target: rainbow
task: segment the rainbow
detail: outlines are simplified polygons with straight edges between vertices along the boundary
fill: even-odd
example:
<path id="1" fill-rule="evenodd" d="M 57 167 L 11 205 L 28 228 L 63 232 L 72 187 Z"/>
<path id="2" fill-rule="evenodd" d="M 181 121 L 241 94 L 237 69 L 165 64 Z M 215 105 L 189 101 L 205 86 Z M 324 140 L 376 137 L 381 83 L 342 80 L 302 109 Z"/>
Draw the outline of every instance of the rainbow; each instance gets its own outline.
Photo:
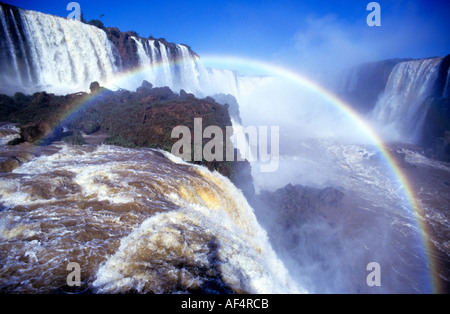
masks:
<path id="1" fill-rule="evenodd" d="M 217 64 L 242 65 L 248 68 L 262 69 L 270 75 L 277 75 L 287 79 L 306 88 L 310 91 L 319 95 L 325 100 L 337 108 L 342 112 L 362 131 L 363 131 L 379 150 L 392 173 L 403 189 L 408 204 L 414 218 L 417 223 L 421 233 L 421 240 L 427 255 L 427 263 L 430 270 L 430 283 L 433 293 L 439 293 L 444 290 L 440 285 L 437 276 L 438 270 L 431 256 L 433 256 L 434 247 L 428 237 L 431 233 L 425 221 L 423 210 L 420 203 L 415 196 L 415 192 L 406 174 L 402 169 L 395 158 L 391 154 L 388 148 L 382 139 L 365 119 L 349 105 L 335 95 L 318 84 L 314 81 L 298 73 L 279 66 L 263 62 L 233 57 L 216 57 L 201 58 L 207 62 Z"/>
<path id="2" fill-rule="evenodd" d="M 261 71 L 266 75 L 280 76 L 287 79 L 292 82 L 306 88 L 310 91 L 318 95 L 340 111 L 354 123 L 373 143 L 382 155 L 384 160 L 395 178 L 402 188 L 410 210 L 420 230 L 421 236 L 421 240 L 427 256 L 427 266 L 430 271 L 428 281 L 433 293 L 440 293 L 444 290 L 439 284 L 437 267 L 432 259 L 434 247 L 428 237 L 429 231 L 424 218 L 425 217 L 420 203 L 415 196 L 415 192 L 407 176 L 401 168 L 396 160 L 390 153 L 388 148 L 382 139 L 374 130 L 362 116 L 358 113 L 349 105 L 327 90 L 312 80 L 298 73 L 280 66 L 265 62 L 232 56 L 208 56 L 200 58 L 204 64 L 222 65 L 227 69 L 239 69 L 240 67 L 249 68 Z M 104 86 L 116 86 L 125 80 L 133 78 L 143 74 L 147 71 L 163 66 L 161 63 L 143 67 L 128 72 L 119 74 L 113 79 L 105 82 Z M 97 98 L 101 97 L 101 93 L 92 93 L 82 98 L 70 113 L 65 116 L 61 121 L 62 124 L 70 115 Z M 173 65 L 178 65 L 182 64 L 183 60 L 175 60 Z"/>

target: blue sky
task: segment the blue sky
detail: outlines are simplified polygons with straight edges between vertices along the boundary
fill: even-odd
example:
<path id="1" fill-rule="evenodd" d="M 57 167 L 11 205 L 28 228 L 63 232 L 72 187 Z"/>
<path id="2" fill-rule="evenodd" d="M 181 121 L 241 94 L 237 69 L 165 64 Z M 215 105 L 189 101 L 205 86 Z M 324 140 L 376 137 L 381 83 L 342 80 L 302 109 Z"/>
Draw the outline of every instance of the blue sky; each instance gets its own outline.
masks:
<path id="1" fill-rule="evenodd" d="M 168 0 L 150 1 L 78 0 L 86 19 L 101 19 L 106 26 L 114 26 L 124 31 L 134 30 L 144 37 L 151 35 L 157 38 L 163 37 L 171 42 L 189 44 L 200 56 L 211 55 L 231 55 L 279 64 L 297 68 L 320 65 L 327 66 L 399 57 L 408 57 L 417 58 L 450 54 L 450 24 L 449 20 L 450 4 L 449 0 L 415 1 L 398 0 L 377 1 L 381 7 L 381 27 L 369 27 L 366 23 L 366 18 L 369 12 L 365 9 L 370 0 L 316 0 L 312 1 L 294 0 L 283 1 L 261 0 L 208 0 L 172 1 Z M 24 1 L 2 0 L 25 9 L 30 9 L 61 16 L 67 16 L 66 6 L 70 1 L 47 0 L 33 1 Z"/>

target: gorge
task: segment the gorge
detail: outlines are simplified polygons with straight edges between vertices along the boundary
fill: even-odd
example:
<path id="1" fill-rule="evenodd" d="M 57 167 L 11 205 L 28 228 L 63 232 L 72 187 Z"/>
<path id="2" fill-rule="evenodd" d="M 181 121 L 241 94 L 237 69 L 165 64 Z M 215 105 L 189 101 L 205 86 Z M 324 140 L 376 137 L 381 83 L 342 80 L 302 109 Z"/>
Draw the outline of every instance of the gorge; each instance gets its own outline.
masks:
<path id="1" fill-rule="evenodd" d="M 347 70 L 335 80 L 312 83 L 279 71 L 280 76 L 241 76 L 237 71 L 208 68 L 189 46 L 113 28 L 88 24 L 0 3 L 0 94 L 0 232 L 1 262 L 0 291 L 7 293 L 301 293 L 424 293 L 449 291 L 449 191 L 450 151 L 449 72 L 450 56 L 415 59 L 393 59 L 363 64 Z M 169 153 L 177 139 L 170 136 L 176 126 L 185 125 L 193 136 L 197 118 L 202 118 L 202 129 L 215 125 L 227 135 L 226 129 L 238 130 L 240 126 L 280 126 L 279 170 L 262 174 L 260 161 L 199 160 L 191 164 Z M 83 270 L 82 287 L 74 290 L 65 284 L 67 262 L 78 262 Z M 367 264 L 374 261 L 382 264 L 383 284 L 377 291 L 366 285 Z M 366 137 L 362 125 L 380 135 L 384 146 Z M 327 86 L 327 93 L 314 91 L 316 85 Z M 232 152 L 237 157 L 240 147 Z"/>

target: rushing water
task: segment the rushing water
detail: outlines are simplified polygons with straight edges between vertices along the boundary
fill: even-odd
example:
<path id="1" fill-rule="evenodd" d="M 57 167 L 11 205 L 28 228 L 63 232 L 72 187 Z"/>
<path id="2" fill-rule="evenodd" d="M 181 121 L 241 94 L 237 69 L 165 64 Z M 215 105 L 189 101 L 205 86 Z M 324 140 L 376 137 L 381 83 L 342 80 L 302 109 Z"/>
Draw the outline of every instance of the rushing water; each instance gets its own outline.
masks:
<path id="1" fill-rule="evenodd" d="M 158 293 L 189 292 L 241 292 L 260 293 L 299 292 L 304 291 L 293 282 L 282 262 L 277 258 L 268 241 L 266 233 L 259 225 L 251 208 L 242 194 L 227 178 L 198 166 L 189 165 L 169 154 L 147 149 L 128 149 L 109 146 L 71 146 L 64 144 L 55 144 L 34 153 L 35 157 L 10 173 L 1 174 L 0 183 L 1 204 L 0 221 L 0 290 L 4 292 L 27 293 L 43 293 L 64 291 L 68 274 L 66 268 L 69 262 L 79 263 L 81 270 L 82 290 L 103 293 L 121 292 Z"/>
<path id="2" fill-rule="evenodd" d="M 434 97 L 436 81 L 443 58 L 432 58 L 402 62 L 396 65 L 390 75 L 384 91 L 380 96 L 378 101 L 372 113 L 373 119 L 386 129 L 398 133 L 397 138 L 414 142 L 421 138 L 420 137 L 426 116 L 431 102 L 430 97 Z"/>
<path id="3" fill-rule="evenodd" d="M 274 247 L 296 279 L 313 293 L 430 293 L 433 289 L 432 278 L 438 281 L 443 292 L 450 283 L 449 271 L 450 251 L 448 244 L 449 224 L 448 203 L 450 199 L 448 176 L 450 169 L 448 164 L 426 158 L 412 147 L 401 145 L 391 147 L 394 155 L 405 156 L 404 162 L 400 162 L 401 170 L 407 177 L 414 190 L 414 194 L 422 211 L 420 215 L 415 214 L 406 196 L 402 183 L 395 179 L 376 147 L 324 140 L 304 142 L 296 155 L 281 156 L 278 175 L 253 171 L 256 189 L 273 191 L 290 183 L 319 188 L 334 187 L 345 194 L 341 202 L 332 206 L 322 205 L 314 209 L 313 217 L 306 221 L 292 222 L 289 226 L 279 227 L 280 219 L 284 214 L 282 209 L 278 209 L 274 215 L 269 210 L 257 215 L 263 226 L 267 229 Z M 382 285 L 375 289 L 366 285 L 366 266 L 370 261 L 381 264 Z M 292 200 L 285 200 L 289 210 Z M 306 199 L 303 206 L 308 207 Z"/>
<path id="4" fill-rule="evenodd" d="M 449 198 L 448 186 L 442 183 L 450 168 L 447 164 L 427 159 L 412 149 L 402 148 L 411 176 L 432 232 L 425 235 L 437 249 L 434 256 L 428 256 L 420 241 L 421 231 L 404 199 L 402 189 L 389 176 L 375 149 L 369 146 L 331 143 L 305 143 L 303 152 L 295 156 L 281 158 L 278 174 L 253 172 L 256 188 L 273 190 L 288 183 L 309 185 L 318 187 L 333 186 L 345 193 L 344 201 L 334 208 L 318 208 L 314 223 L 300 224 L 281 230 L 276 224 L 276 218 L 256 207 L 254 211 L 242 194 L 227 178 L 199 166 L 188 164 L 168 153 L 147 149 L 131 149 L 105 145 L 73 146 L 61 143 L 39 148 L 31 145 L 7 146 L 6 142 L 18 136 L 18 129 L 8 124 L 1 126 L 0 161 L 15 155 L 24 162 L 11 173 L 0 173 L 0 292 L 41 293 L 71 291 L 67 285 L 68 263 L 73 262 L 80 264 L 82 285 L 75 291 L 101 293 L 161 293 L 194 292 L 228 293 L 233 292 L 270 293 L 327 292 L 339 293 L 374 292 L 415 293 L 430 292 L 428 274 L 433 271 L 425 258 L 436 259 L 441 268 L 434 274 L 448 282 L 448 217 L 445 207 Z M 382 286 L 375 290 L 366 284 L 366 264 L 374 261 L 382 265 Z"/>
<path id="5" fill-rule="evenodd" d="M 306 150 L 297 156 L 282 156 L 277 174 L 254 173 L 256 188 L 275 189 L 289 183 L 338 188 L 346 195 L 340 207 L 317 214 L 326 221 L 294 230 L 278 230 L 267 221 L 272 218 L 257 216 L 269 229 L 269 238 L 259 224 L 252 209 L 243 196 L 226 178 L 200 167 L 187 164 L 167 153 L 146 149 L 128 149 L 109 146 L 72 146 L 60 143 L 37 148 L 26 144 L 14 147 L 4 145 L 18 136 L 18 129 L 11 125 L 1 125 L 0 130 L 0 162 L 8 161 L 10 167 L 19 166 L 12 172 L 0 173 L 0 292 L 61 292 L 66 290 L 67 264 L 74 261 L 81 266 L 82 286 L 78 291 L 107 292 L 152 292 L 156 293 L 189 292 L 372 292 L 365 283 L 366 263 L 378 260 L 383 266 L 383 285 L 382 292 L 430 292 L 426 278 L 431 271 L 428 259 L 435 258 L 443 263 L 434 275 L 449 283 L 448 264 L 450 254 L 448 205 L 449 197 L 448 165 L 430 160 L 413 150 L 401 148 L 406 157 L 404 165 L 423 211 L 431 232 L 423 236 L 437 248 L 437 254 L 424 250 L 420 237 L 423 232 L 405 202 L 402 186 L 393 181 L 373 147 L 349 144 L 300 142 Z M 114 46 L 103 31 L 93 26 L 37 12 L 23 10 L 0 4 L 0 83 L 0 92 L 10 93 L 42 91 L 64 93 L 85 90 L 95 80 L 110 88 L 137 88 L 144 78 L 156 86 L 168 86 L 176 91 L 182 88 L 200 97 L 217 93 L 230 93 L 239 100 L 243 123 L 291 125 L 284 134 L 312 133 L 320 137 L 338 133 L 348 140 L 360 132 L 346 126 L 350 123 L 328 107 L 316 102 L 306 90 L 301 93 L 297 83 L 265 77 L 242 77 L 233 71 L 206 68 L 198 57 L 185 45 L 168 44 L 160 40 L 131 37 L 135 44 L 138 66 L 132 73 L 124 74 Z M 442 58 L 433 58 L 399 63 L 392 71 L 371 117 L 397 139 L 412 141 L 421 133 Z M 294 252 L 280 250 L 291 238 L 296 238 Z M 448 83 L 442 94 L 448 95 Z M 274 252 L 283 257 L 283 264 Z"/>

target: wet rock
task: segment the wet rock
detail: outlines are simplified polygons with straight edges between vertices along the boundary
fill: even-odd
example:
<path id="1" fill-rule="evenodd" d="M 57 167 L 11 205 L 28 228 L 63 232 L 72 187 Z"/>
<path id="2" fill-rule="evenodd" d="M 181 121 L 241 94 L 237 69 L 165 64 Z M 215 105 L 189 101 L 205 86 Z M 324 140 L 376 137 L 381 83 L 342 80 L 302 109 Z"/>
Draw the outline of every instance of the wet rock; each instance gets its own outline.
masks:
<path id="1" fill-rule="evenodd" d="M 328 187 L 324 189 L 319 191 L 318 196 L 318 203 L 321 204 L 331 206 L 335 206 L 341 201 L 344 196 L 344 193 L 334 188 Z"/>
<path id="2" fill-rule="evenodd" d="M 93 82 L 91 83 L 89 88 L 90 88 L 91 93 L 94 93 L 100 90 L 100 88 L 101 88 L 99 83 L 95 81 L 96 82 Z"/>
<path id="3" fill-rule="evenodd" d="M 20 138 L 16 138 L 8 142 L 7 145 L 9 145 L 13 146 L 18 145 L 24 142 L 24 140 L 23 139 L 19 137 Z"/>
<path id="4" fill-rule="evenodd" d="M 12 158 L 14 158 L 20 162 L 20 163 L 24 163 L 28 162 L 34 158 L 34 155 L 28 152 L 19 152 Z"/>
<path id="5" fill-rule="evenodd" d="M 0 172 L 5 173 L 7 173 L 12 172 L 12 171 L 20 166 L 20 162 L 17 158 L 13 157 L 9 157 L 3 160 L 0 160 Z"/>
<path id="6" fill-rule="evenodd" d="M 180 100 L 191 100 L 195 99 L 195 95 L 191 93 L 187 93 L 184 89 L 181 89 L 180 92 Z"/>
<path id="7" fill-rule="evenodd" d="M 255 207 L 261 209 L 271 216 L 277 216 L 281 224 L 287 226 L 307 220 L 318 215 L 318 209 L 326 207 L 337 207 L 345 194 L 334 188 L 329 187 L 324 189 L 317 189 L 306 186 L 289 184 L 273 192 L 267 191 L 262 191 L 255 199 Z"/>
<path id="8" fill-rule="evenodd" d="M 212 96 L 213 99 L 217 102 L 223 105 L 228 105 L 228 110 L 231 118 L 235 120 L 238 124 L 242 124 L 242 121 L 240 115 L 239 105 L 235 97 L 229 94 L 217 94 Z"/>
<path id="9" fill-rule="evenodd" d="M 32 143 L 33 143 L 43 138 L 51 132 L 51 128 L 50 125 L 44 122 L 34 122 L 26 124 L 20 128 L 20 134 L 22 139 L 27 142 Z"/>
<path id="10" fill-rule="evenodd" d="M 137 93 L 141 95 L 141 97 L 144 97 L 150 95 L 151 91 L 152 91 L 153 85 L 147 81 L 145 80 L 144 80 L 141 86 L 136 89 Z"/>

